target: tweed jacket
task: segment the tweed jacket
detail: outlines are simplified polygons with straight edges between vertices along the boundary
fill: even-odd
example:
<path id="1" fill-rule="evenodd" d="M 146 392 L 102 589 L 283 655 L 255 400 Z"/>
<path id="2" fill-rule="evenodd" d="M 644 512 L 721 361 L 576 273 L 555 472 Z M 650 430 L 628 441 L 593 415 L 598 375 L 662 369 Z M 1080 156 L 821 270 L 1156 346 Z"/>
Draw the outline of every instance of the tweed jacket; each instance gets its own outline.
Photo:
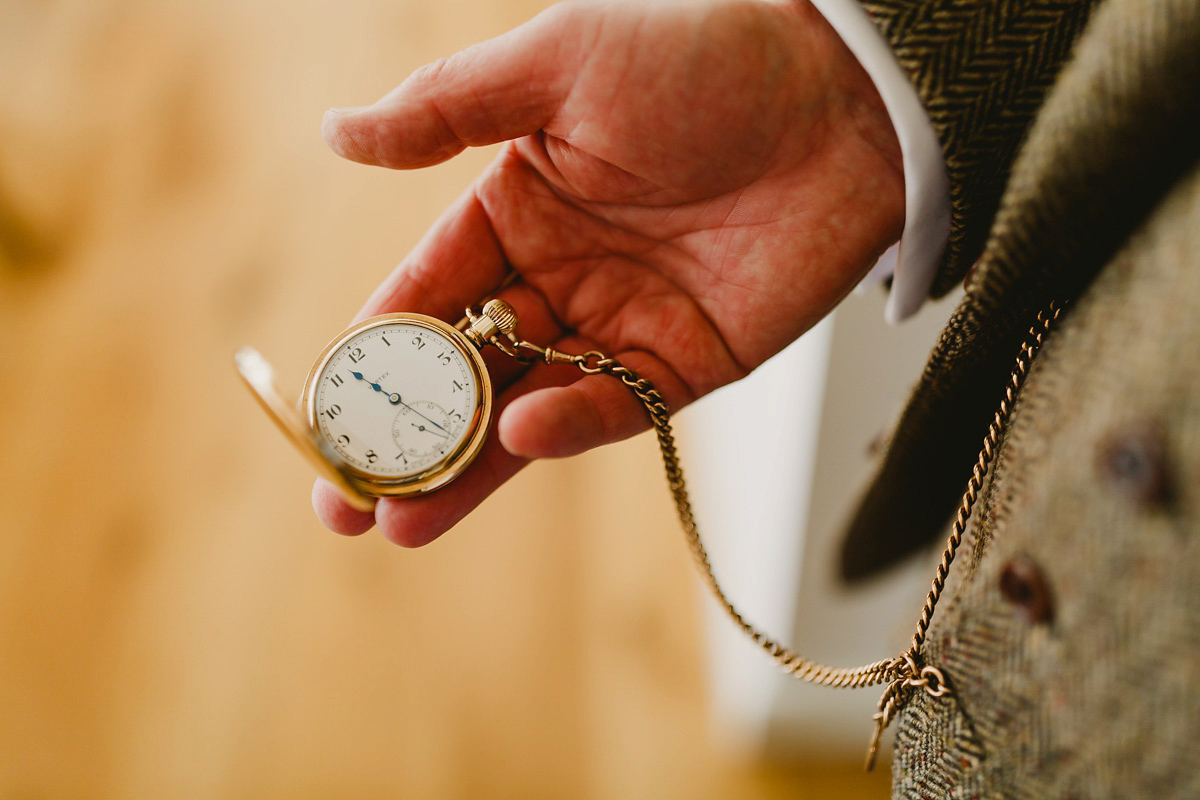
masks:
<path id="1" fill-rule="evenodd" d="M 943 538 L 1029 326 L 1052 299 L 1069 305 L 1033 365 L 1004 431 L 991 475 L 920 658 L 944 672 L 951 694 L 938 698 L 916 691 L 899 716 L 893 779 L 895 797 L 1200 798 L 1200 191 L 1200 4 L 1195 0 L 864 0 L 914 82 L 943 144 L 952 184 L 953 233 L 933 292 L 944 293 L 967 274 L 966 295 L 935 347 L 845 538 L 842 571 L 848 581 L 864 580 L 908 552 Z"/>

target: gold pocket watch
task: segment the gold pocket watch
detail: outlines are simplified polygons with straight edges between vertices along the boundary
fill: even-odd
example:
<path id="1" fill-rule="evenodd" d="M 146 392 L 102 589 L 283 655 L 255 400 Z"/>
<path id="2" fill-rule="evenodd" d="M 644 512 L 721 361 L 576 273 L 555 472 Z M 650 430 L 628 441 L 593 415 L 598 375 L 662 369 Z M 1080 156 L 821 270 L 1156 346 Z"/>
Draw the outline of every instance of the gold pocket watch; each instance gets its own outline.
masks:
<path id="1" fill-rule="evenodd" d="M 372 317 L 345 330 L 325 347 L 308 374 L 297 409 L 283 400 L 274 385 L 270 365 L 252 348 L 241 348 L 235 358 L 239 374 L 283 432 L 357 510 L 371 510 L 376 498 L 412 495 L 439 489 L 463 473 L 482 449 L 490 426 L 494 402 L 493 386 L 480 350 L 491 341 L 514 356 L 523 344 L 512 335 L 517 317 L 507 302 L 491 300 L 479 315 L 470 309 L 458 327 L 419 313 L 392 313 Z"/>

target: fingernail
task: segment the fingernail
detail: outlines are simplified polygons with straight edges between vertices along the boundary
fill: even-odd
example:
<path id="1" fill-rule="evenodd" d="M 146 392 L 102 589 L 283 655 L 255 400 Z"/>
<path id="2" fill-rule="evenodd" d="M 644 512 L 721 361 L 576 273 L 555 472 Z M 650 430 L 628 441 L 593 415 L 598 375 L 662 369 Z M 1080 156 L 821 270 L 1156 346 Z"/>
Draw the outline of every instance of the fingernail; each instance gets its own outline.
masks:
<path id="1" fill-rule="evenodd" d="M 369 107 L 370 106 L 356 106 L 352 107 L 331 107 L 325 112 L 325 116 L 343 116 L 355 114 Z"/>

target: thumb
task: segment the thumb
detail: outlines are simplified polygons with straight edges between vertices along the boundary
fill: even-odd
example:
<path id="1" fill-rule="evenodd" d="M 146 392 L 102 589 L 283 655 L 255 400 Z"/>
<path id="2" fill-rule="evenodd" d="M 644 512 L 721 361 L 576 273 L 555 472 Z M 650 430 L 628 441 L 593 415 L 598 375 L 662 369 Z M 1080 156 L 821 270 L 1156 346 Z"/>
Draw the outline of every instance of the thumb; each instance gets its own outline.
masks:
<path id="1" fill-rule="evenodd" d="M 531 134 L 549 124 L 572 86 L 580 62 L 579 17 L 569 4 L 552 8 L 510 32 L 424 66 L 371 106 L 326 111 L 321 130 L 328 145 L 343 158 L 362 163 L 401 169 L 425 167 L 447 160 L 467 147 L 491 144 Z"/>

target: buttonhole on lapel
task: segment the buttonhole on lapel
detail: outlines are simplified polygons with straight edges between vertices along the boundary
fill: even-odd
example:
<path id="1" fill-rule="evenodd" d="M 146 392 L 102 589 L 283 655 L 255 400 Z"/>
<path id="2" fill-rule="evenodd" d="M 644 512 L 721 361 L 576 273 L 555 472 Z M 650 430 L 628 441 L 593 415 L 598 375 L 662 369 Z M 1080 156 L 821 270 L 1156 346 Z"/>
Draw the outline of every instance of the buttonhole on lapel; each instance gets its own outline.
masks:
<path id="1" fill-rule="evenodd" d="M 1125 498 L 1145 509 L 1166 504 L 1170 499 L 1172 486 L 1167 461 L 1164 439 L 1158 426 L 1146 423 L 1139 423 L 1110 433 L 1100 444 L 1098 461 L 1100 473 L 1106 482 Z"/>
<path id="2" fill-rule="evenodd" d="M 982 258 L 975 261 L 968 269 L 963 278 L 963 290 L 969 290 L 972 279 L 977 272 L 981 264 Z"/>
<path id="3" fill-rule="evenodd" d="M 1036 562 L 1026 555 L 1017 555 L 1006 563 L 1000 572 L 999 587 L 1002 595 L 1023 616 L 1030 622 L 1037 624 L 1052 622 L 1054 613 L 1053 602 L 1049 585 L 1041 569 Z"/>

